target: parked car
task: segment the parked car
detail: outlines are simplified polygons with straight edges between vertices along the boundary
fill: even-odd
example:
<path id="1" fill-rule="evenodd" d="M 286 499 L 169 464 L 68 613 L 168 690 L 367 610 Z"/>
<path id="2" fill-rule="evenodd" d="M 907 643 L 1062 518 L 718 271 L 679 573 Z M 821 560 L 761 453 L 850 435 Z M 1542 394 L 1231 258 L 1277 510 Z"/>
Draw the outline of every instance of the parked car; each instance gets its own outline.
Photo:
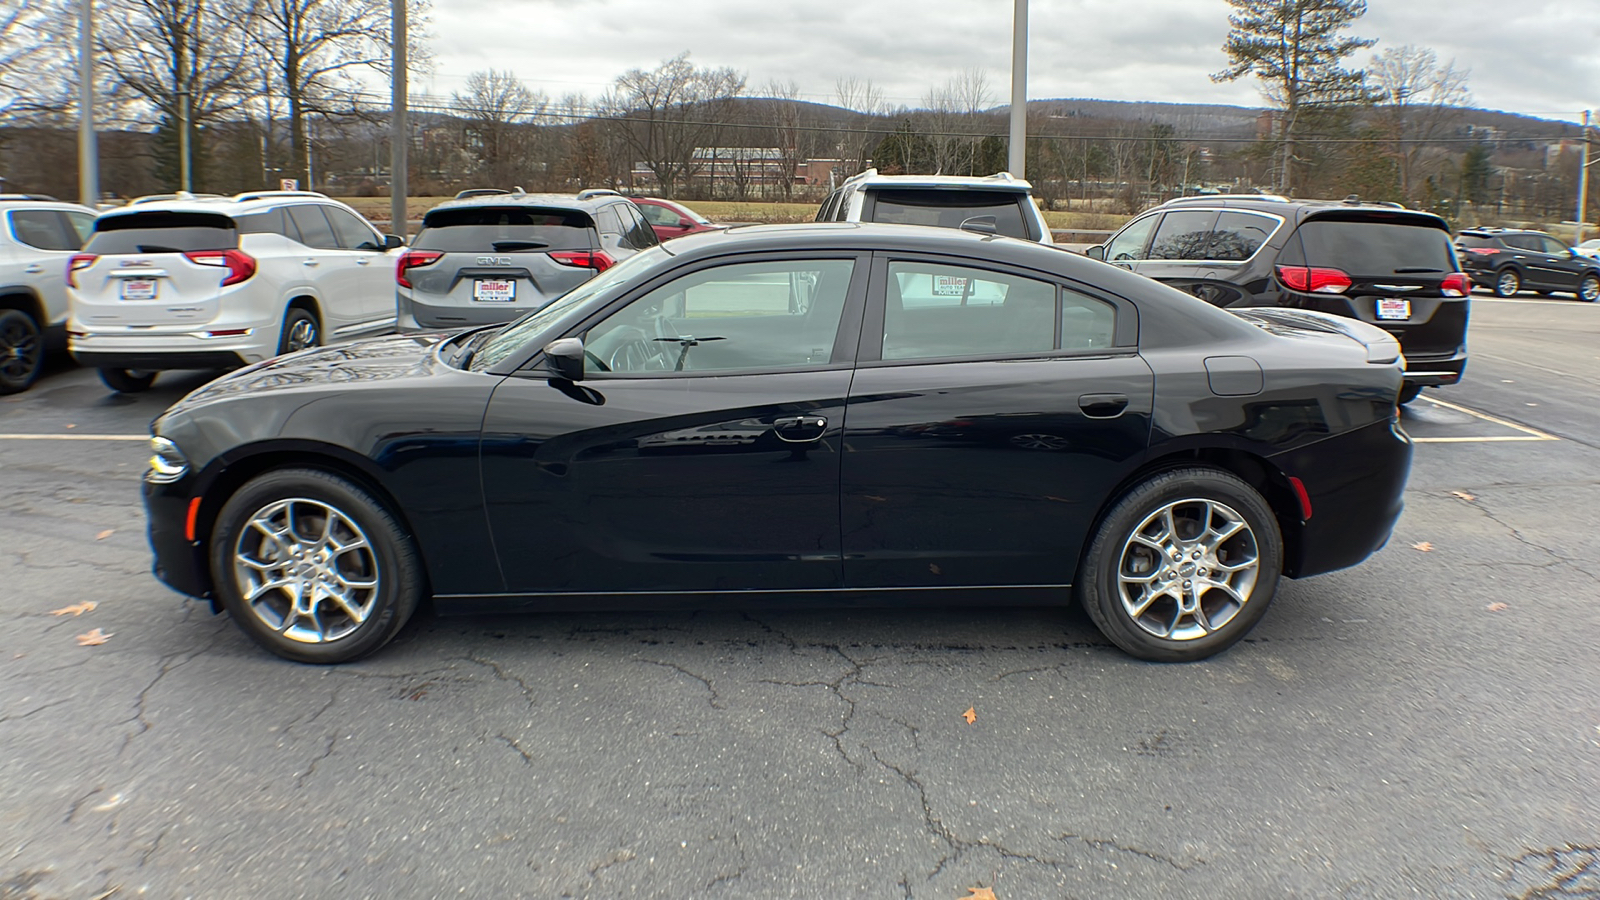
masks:
<path id="1" fill-rule="evenodd" d="M 80 249 L 92 227 L 96 213 L 90 208 L 41 195 L 0 194 L 0 216 L 4 221 L 0 233 L 0 395 L 29 389 L 42 371 L 47 352 L 64 349 L 67 306 L 64 275 L 69 257 Z"/>
<path id="2" fill-rule="evenodd" d="M 1597 238 L 1584 241 L 1576 245 L 1573 249 L 1585 256 L 1592 258 L 1600 259 L 1600 238 Z"/>
<path id="3" fill-rule="evenodd" d="M 1541 293 L 1568 292 L 1587 302 L 1600 301 L 1600 262 L 1544 232 L 1493 228 L 1476 228 L 1462 231 L 1457 238 L 1456 245 L 1467 271 L 1478 281 L 1489 286 L 1499 297 L 1511 297 L 1523 290 L 1533 290 Z"/>
<path id="4" fill-rule="evenodd" d="M 393 331 L 396 315 L 391 285 L 395 257 L 389 252 L 402 245 L 400 237 L 382 235 L 353 209 L 314 192 L 259 191 L 228 197 L 183 196 L 144 200 L 101 214 L 83 251 L 70 257 L 66 278 L 70 310 L 67 328 L 71 353 L 80 363 L 97 368 L 105 385 L 122 392 L 146 391 L 162 369 L 229 369 L 334 340 Z"/>
<path id="5" fill-rule="evenodd" d="M 874 167 L 849 178 L 823 201 L 815 221 L 909 224 L 959 228 L 969 221 L 993 229 L 993 233 L 1047 244 L 1052 243 L 1051 233 L 1031 195 L 1031 184 L 1005 172 L 983 177 L 925 175 L 881 175 Z"/>
<path id="6" fill-rule="evenodd" d="M 158 577 L 180 593 L 210 599 L 264 648 L 290 659 L 328 664 L 367 655 L 392 638 L 426 594 L 441 614 L 533 608 L 686 605 L 728 596 L 802 602 L 1080 602 L 1115 644 L 1147 660 L 1198 660 L 1234 644 L 1263 616 L 1282 575 L 1301 578 L 1356 564 L 1383 545 L 1398 515 L 1413 447 L 1396 422 L 1402 375 L 1398 344 L 1387 332 L 1356 320 L 1291 309 L 1224 311 L 1140 276 L 1033 243 L 944 228 L 780 225 L 692 235 L 634 255 L 512 325 L 378 338 L 281 357 L 222 377 L 187 396 L 152 423 L 154 457 L 143 484 Z"/>
<path id="7" fill-rule="evenodd" d="M 619 192 L 601 189 L 586 190 L 573 195 L 477 190 L 428 210 L 421 228 L 399 261 L 393 276 L 401 330 L 448 328 L 505 322 L 537 309 L 622 260 L 660 243 L 636 206 Z"/>
<path id="8" fill-rule="evenodd" d="M 1458 384 L 1468 361 L 1466 340 L 1471 284 L 1452 250 L 1448 226 L 1439 216 L 1386 203 L 1292 199 L 1266 195 L 1225 195 L 1171 200 L 1135 217 L 1104 244 L 1088 248 L 1086 254 L 1174 286 L 1221 307 L 1283 307 L 1319 311 L 1375 324 L 1399 338 L 1408 368 L 1400 403 L 1413 401 L 1423 386 Z"/>
<path id="9" fill-rule="evenodd" d="M 655 198 L 635 197 L 631 198 L 661 241 L 689 234 L 724 228 L 685 206 L 670 200 Z"/>

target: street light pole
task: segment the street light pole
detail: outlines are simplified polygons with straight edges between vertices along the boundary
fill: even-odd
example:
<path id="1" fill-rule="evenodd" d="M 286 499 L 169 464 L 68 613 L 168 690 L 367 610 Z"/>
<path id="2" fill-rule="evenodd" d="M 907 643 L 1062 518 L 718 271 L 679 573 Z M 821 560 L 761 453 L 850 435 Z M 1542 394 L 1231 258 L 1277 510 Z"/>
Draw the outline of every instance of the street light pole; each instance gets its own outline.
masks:
<path id="1" fill-rule="evenodd" d="M 98 208 L 99 196 L 97 142 L 93 116 L 94 100 L 92 54 L 92 0 L 80 0 L 79 71 L 80 82 L 79 99 L 79 162 L 80 202 L 91 209 Z"/>
<path id="2" fill-rule="evenodd" d="M 1586 201 L 1589 160 L 1589 144 L 1591 116 L 1591 110 L 1585 110 L 1583 116 L 1582 145 L 1579 179 L 1577 210 L 1577 224 L 1574 241 L 1575 245 L 1583 242 L 1585 229 Z"/>
<path id="3" fill-rule="evenodd" d="M 1014 20 L 1010 122 L 1008 157 L 1008 169 L 1017 178 L 1025 178 L 1026 105 L 1027 101 L 1026 79 L 1027 63 L 1028 0 L 1014 0 Z"/>
<path id="4" fill-rule="evenodd" d="M 392 0 L 392 103 L 391 132 L 391 177 L 390 182 L 391 204 L 391 233 L 404 237 L 407 230 L 406 204 L 408 175 L 407 80 L 407 35 L 406 0 Z"/>
<path id="5" fill-rule="evenodd" d="M 190 118 L 190 90 L 178 90 L 176 94 L 179 104 L 179 144 L 180 166 L 180 191 L 192 191 L 192 181 L 189 126 Z"/>

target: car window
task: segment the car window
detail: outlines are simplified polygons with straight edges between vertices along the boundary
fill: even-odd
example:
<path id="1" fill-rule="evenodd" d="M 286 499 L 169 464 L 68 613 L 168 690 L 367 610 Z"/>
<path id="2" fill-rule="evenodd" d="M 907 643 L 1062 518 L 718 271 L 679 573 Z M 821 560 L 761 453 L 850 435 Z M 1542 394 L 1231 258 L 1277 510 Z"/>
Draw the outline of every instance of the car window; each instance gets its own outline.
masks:
<path id="1" fill-rule="evenodd" d="M 1501 240 L 1509 247 L 1537 252 L 1543 252 L 1543 246 L 1538 235 L 1523 234 L 1505 235 Z"/>
<path id="2" fill-rule="evenodd" d="M 1058 301 L 1056 285 L 1024 277 L 961 266 L 914 261 L 890 261 L 884 299 L 883 360 L 903 360 L 974 356 L 988 357 L 1046 352 L 1054 349 Z"/>
<path id="3" fill-rule="evenodd" d="M 1458 238 L 1458 243 L 1464 248 L 1487 248 L 1496 246 L 1493 239 L 1475 235 L 1463 235 Z"/>
<path id="4" fill-rule="evenodd" d="M 620 203 L 613 206 L 622 221 L 624 244 L 632 247 L 637 250 L 642 250 L 659 243 L 653 231 L 638 213 L 638 209 L 633 203 Z"/>
<path id="5" fill-rule="evenodd" d="M 423 226 L 412 243 L 413 249 L 447 252 L 511 252 L 531 250 L 587 250 L 593 247 L 594 222 L 586 212 L 578 210 L 514 206 L 501 207 L 483 206 L 432 210 L 424 216 Z"/>
<path id="6" fill-rule="evenodd" d="M 350 211 L 336 207 L 327 206 L 322 208 L 333 227 L 336 236 L 341 246 L 347 249 L 380 249 L 384 246 L 374 229 Z"/>
<path id="7" fill-rule="evenodd" d="M 815 217 L 815 221 L 832 221 L 837 206 L 843 190 L 835 190 L 829 194 L 824 201 Z"/>
<path id="8" fill-rule="evenodd" d="M 1206 258 L 1206 250 L 1212 228 L 1219 214 L 1214 210 L 1179 210 L 1166 213 L 1156 231 L 1147 258 L 1170 260 L 1198 260 Z"/>
<path id="9" fill-rule="evenodd" d="M 1543 243 L 1543 252 L 1550 254 L 1564 256 L 1569 254 L 1568 246 L 1562 242 L 1549 236 L 1539 236 Z"/>
<path id="10" fill-rule="evenodd" d="M 235 220 L 240 234 L 275 234 L 288 237 L 299 242 L 299 231 L 290 231 L 286 226 L 283 209 L 271 209 L 265 211 L 236 216 Z"/>
<path id="11" fill-rule="evenodd" d="M 1061 292 L 1061 323 L 1059 348 L 1073 350 L 1110 348 L 1113 344 L 1115 335 L 1115 308 L 1111 303 L 1064 288 Z"/>
<path id="12" fill-rule="evenodd" d="M 68 251 L 80 249 L 74 234 L 70 234 L 62 215 L 56 210 L 15 209 L 8 213 L 12 233 L 19 242 L 37 249 L 56 251 Z"/>
<path id="13" fill-rule="evenodd" d="M 72 249 L 77 249 L 87 242 L 92 234 L 96 216 L 87 212 L 67 211 L 65 214 L 71 227 L 78 240 L 78 245 Z"/>
<path id="14" fill-rule="evenodd" d="M 670 226 L 680 226 L 680 217 L 675 213 L 667 208 L 651 204 L 640 204 L 639 209 L 646 220 L 653 225 Z"/>
<path id="15" fill-rule="evenodd" d="M 318 205 L 310 204 L 303 204 L 287 207 L 286 211 L 301 236 L 301 242 L 307 246 L 316 249 L 338 249 L 338 243 L 330 224 Z"/>
<path id="16" fill-rule="evenodd" d="M 588 372 L 625 374 L 802 368 L 829 365 L 855 262 L 847 259 L 809 259 L 739 263 L 697 270 L 646 293 L 589 330 L 585 340 Z"/>
<path id="17" fill-rule="evenodd" d="M 1212 233 L 1212 238 L 1205 258 L 1220 261 L 1240 261 L 1248 259 L 1255 254 L 1278 226 L 1278 221 L 1268 216 L 1246 212 L 1226 210 L 1220 214 Z"/>
<path id="18" fill-rule="evenodd" d="M 1145 258 L 1145 250 L 1152 232 L 1160 217 L 1157 213 L 1134 221 L 1118 234 L 1107 244 L 1104 259 L 1112 262 L 1133 261 Z"/>
<path id="19" fill-rule="evenodd" d="M 1449 237 L 1444 230 L 1425 224 L 1407 224 L 1369 219 L 1310 219 L 1301 224 L 1297 232 L 1302 240 L 1306 265 L 1338 268 L 1356 277 L 1393 275 L 1403 269 L 1413 272 L 1432 270 L 1440 272 L 1457 271 Z"/>
<path id="20" fill-rule="evenodd" d="M 1014 191 L 941 190 L 934 189 L 876 189 L 872 221 L 879 222 L 957 228 L 968 218 L 992 216 L 999 234 L 1022 239 L 1030 239 L 1019 200 L 1026 200 L 1025 195 Z"/>
<path id="21" fill-rule="evenodd" d="M 97 255 L 121 253 L 180 253 L 202 250 L 232 249 L 238 246 L 236 223 L 230 218 L 220 214 L 158 211 L 148 211 L 128 214 L 106 215 L 96 220 L 95 233 L 84 249 Z"/>

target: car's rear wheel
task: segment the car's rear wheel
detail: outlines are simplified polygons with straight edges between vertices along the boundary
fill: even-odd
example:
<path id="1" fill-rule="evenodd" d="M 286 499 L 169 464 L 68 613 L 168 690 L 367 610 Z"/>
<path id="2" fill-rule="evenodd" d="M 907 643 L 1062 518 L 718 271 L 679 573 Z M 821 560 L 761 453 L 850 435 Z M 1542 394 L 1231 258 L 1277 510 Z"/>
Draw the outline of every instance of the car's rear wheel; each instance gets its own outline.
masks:
<path id="1" fill-rule="evenodd" d="M 158 373 L 154 371 L 119 368 L 99 368 L 98 374 L 104 384 L 113 390 L 122 393 L 139 393 L 148 390 L 153 384 Z"/>
<path id="2" fill-rule="evenodd" d="M 1104 636 L 1132 655 L 1151 661 L 1176 662 L 1204 659 L 1236 643 L 1261 619 L 1275 594 L 1282 567 L 1282 539 L 1276 517 L 1259 492 L 1235 476 L 1220 470 L 1194 467 L 1160 473 L 1128 490 L 1104 517 L 1082 560 L 1074 592 Z"/>
<path id="3" fill-rule="evenodd" d="M 282 326 L 278 351 L 280 355 L 318 346 L 320 345 L 320 331 L 316 317 L 309 311 L 301 307 L 291 307 L 286 312 Z"/>
<path id="4" fill-rule="evenodd" d="M 1504 298 L 1512 297 L 1520 291 L 1522 282 L 1519 274 L 1515 269 L 1507 268 L 1497 272 L 1494 287 L 1494 293 L 1498 296 Z"/>
<path id="5" fill-rule="evenodd" d="M 1591 273 L 1584 276 L 1580 281 L 1577 295 L 1579 299 L 1588 302 L 1600 301 L 1600 275 Z"/>
<path id="6" fill-rule="evenodd" d="M 0 310 L 0 394 L 10 394 L 25 390 L 33 384 L 42 369 L 44 342 L 39 324 L 26 312 L 15 309 Z"/>
<path id="7" fill-rule="evenodd" d="M 1415 400 L 1420 394 L 1422 386 L 1417 384 L 1406 383 L 1402 387 L 1398 395 L 1397 401 L 1398 405 L 1403 405 L 1408 404 Z"/>
<path id="8" fill-rule="evenodd" d="M 423 590 L 424 575 L 416 550 L 396 518 L 366 491 L 340 476 L 310 469 L 285 469 L 268 472 L 247 483 L 224 504 L 211 538 L 212 577 L 224 605 L 243 630 L 265 649 L 290 660 L 322 664 L 344 663 L 370 654 L 391 640 L 415 610 Z"/>

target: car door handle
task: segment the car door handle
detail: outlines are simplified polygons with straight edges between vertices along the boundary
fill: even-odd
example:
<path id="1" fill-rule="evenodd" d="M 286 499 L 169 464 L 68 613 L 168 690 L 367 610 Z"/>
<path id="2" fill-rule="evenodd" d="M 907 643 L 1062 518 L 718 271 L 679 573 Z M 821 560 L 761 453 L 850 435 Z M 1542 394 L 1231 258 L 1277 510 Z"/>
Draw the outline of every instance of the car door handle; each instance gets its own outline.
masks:
<path id="1" fill-rule="evenodd" d="M 303 261 L 303 265 L 309 267 L 315 267 L 319 265 L 319 261 L 315 259 L 307 259 Z"/>
<path id="2" fill-rule="evenodd" d="M 821 438 L 826 430 L 827 419 L 819 415 L 801 415 L 774 419 L 773 425 L 774 431 L 779 439 L 787 442 L 798 443 L 812 442 Z"/>
<path id="3" fill-rule="evenodd" d="M 1121 414 L 1128 407 L 1129 399 L 1125 394 L 1104 393 L 1092 393 L 1079 396 L 1079 406 L 1086 416 L 1093 418 L 1113 418 Z"/>
<path id="4" fill-rule="evenodd" d="M 358 257 L 356 261 L 358 265 L 366 266 L 370 264 L 370 259 L 363 257 Z"/>
<path id="5" fill-rule="evenodd" d="M 42 272 L 44 268 L 36 264 L 30 264 L 25 268 L 25 272 L 32 274 L 37 274 Z"/>

